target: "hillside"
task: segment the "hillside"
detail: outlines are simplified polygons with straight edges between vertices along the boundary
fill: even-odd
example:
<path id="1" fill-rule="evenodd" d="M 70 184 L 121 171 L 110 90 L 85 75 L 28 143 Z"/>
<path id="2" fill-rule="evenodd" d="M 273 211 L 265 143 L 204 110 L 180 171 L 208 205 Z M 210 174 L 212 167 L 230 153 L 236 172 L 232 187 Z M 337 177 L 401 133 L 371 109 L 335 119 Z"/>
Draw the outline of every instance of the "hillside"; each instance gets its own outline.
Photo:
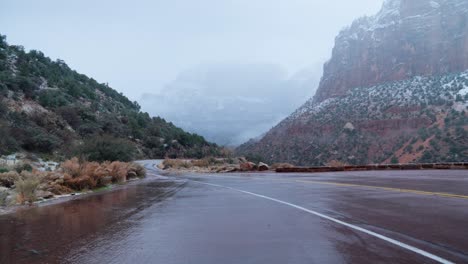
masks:
<path id="1" fill-rule="evenodd" d="M 127 158 L 198 157 L 218 154 L 219 148 L 215 145 L 207 142 L 203 137 L 188 133 L 161 118 L 153 117 L 140 111 L 140 106 L 108 86 L 71 69 L 61 60 L 53 61 L 38 51 L 25 52 L 21 46 L 9 45 L 6 41 L 6 36 L 0 36 L 0 154 L 7 154 L 19 151 L 25 151 L 42 155 L 60 157 L 75 155 L 81 150 L 91 148 L 95 145 L 108 145 L 122 148 L 123 153 L 131 153 Z"/>
<path id="2" fill-rule="evenodd" d="M 468 98 L 468 45 L 468 2 L 459 0 L 432 1 L 424 0 L 386 0 L 382 9 L 376 16 L 358 19 L 352 25 L 341 32 L 337 38 L 331 59 L 324 65 L 324 73 L 316 95 L 294 113 L 271 130 L 260 141 L 247 143 L 237 149 L 240 154 L 259 156 L 270 162 L 289 162 L 301 165 L 323 165 L 337 162 L 348 164 L 466 161 L 468 157 L 468 120 L 467 116 Z"/>

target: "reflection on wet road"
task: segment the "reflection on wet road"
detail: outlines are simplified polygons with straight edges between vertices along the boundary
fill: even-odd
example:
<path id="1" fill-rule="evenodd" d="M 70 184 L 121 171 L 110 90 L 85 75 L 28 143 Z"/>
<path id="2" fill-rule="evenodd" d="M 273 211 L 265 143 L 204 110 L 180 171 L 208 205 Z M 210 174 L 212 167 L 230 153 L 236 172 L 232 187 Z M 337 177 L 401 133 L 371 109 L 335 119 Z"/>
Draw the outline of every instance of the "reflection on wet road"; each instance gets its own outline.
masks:
<path id="1" fill-rule="evenodd" d="M 170 176 L 166 179 L 148 179 L 143 182 L 113 191 L 75 199 L 67 202 L 24 210 L 8 215 L 0 216 L 0 263 L 230 263 L 433 263 L 437 262 L 399 246 L 287 205 L 291 204 L 384 236 L 456 263 L 468 262 L 468 199 L 409 192 L 400 192 L 396 189 L 449 193 L 462 196 L 468 194 L 468 177 L 466 171 L 381 171 L 373 172 L 324 173 L 318 174 L 256 174 L 186 175 Z M 286 202 L 283 204 L 249 194 L 249 192 Z"/>

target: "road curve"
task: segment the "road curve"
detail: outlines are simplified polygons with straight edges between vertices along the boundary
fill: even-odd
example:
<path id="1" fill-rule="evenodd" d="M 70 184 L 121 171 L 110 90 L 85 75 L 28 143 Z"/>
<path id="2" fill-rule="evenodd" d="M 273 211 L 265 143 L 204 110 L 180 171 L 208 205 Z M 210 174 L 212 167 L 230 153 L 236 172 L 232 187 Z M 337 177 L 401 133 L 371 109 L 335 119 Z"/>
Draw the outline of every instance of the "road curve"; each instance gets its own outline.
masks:
<path id="1" fill-rule="evenodd" d="M 0 263 L 260 263 L 468 263 L 468 174 L 464 171 L 390 171 L 299 174 L 250 173 L 246 174 L 176 174 L 155 178 L 160 172 L 153 168 L 154 161 L 144 161 L 150 175 L 147 180 L 114 191 L 83 197 L 62 203 L 28 209 L 0 217 Z"/>

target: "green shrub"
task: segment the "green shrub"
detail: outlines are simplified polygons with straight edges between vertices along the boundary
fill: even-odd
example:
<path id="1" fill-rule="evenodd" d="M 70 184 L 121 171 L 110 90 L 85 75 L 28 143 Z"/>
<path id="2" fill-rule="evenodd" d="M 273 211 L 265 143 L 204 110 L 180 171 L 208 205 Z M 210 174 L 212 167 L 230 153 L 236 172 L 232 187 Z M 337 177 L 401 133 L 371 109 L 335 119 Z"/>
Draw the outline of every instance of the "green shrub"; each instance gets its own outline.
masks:
<path id="1" fill-rule="evenodd" d="M 127 140 L 122 139 L 111 136 L 106 135 L 104 136 L 96 136 L 90 139 L 86 140 L 82 147 L 80 149 L 78 155 L 90 161 L 96 161 L 100 162 L 107 161 L 123 161 L 127 162 L 133 160 L 137 152 L 135 145 L 131 142 Z"/>
<path id="2" fill-rule="evenodd" d="M 36 129 L 34 134 L 32 133 L 28 133 L 33 135 L 29 136 L 31 137 L 26 137 L 22 143 L 22 147 L 27 150 L 34 151 L 36 151 L 44 153 L 49 153 L 58 148 L 63 142 L 63 141 L 56 136 L 43 131 L 38 129 Z"/>
<path id="3" fill-rule="evenodd" d="M 73 128 L 76 129 L 80 126 L 82 121 L 80 116 L 79 113 L 79 109 L 72 107 L 68 106 L 64 106 L 57 109 L 58 114 Z"/>
<path id="4" fill-rule="evenodd" d="M 30 164 L 26 163 L 22 163 L 15 166 L 15 171 L 19 173 L 23 172 L 24 171 L 30 172 L 34 169 L 33 168 Z"/>
<path id="5" fill-rule="evenodd" d="M 66 98 L 64 93 L 58 90 L 44 90 L 39 94 L 39 98 L 38 99 L 40 104 L 45 107 L 53 108 L 57 107 L 64 106 L 69 103 L 67 99 Z"/>
<path id="6" fill-rule="evenodd" d="M 11 153 L 15 152 L 18 148 L 19 147 L 17 141 L 13 138 L 12 133 L 10 128 L 7 123 L 0 122 L 0 154 L 5 155 L 11 154 Z"/>

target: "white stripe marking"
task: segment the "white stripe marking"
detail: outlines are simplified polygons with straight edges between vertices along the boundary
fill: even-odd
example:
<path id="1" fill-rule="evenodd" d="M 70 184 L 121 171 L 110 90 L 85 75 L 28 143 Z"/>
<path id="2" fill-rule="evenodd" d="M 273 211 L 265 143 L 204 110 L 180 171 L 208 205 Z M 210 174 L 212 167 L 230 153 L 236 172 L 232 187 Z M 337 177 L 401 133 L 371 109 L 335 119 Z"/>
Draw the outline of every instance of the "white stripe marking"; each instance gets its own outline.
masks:
<path id="1" fill-rule="evenodd" d="M 320 217 L 345 226 L 383 240 L 413 252 L 431 259 L 440 263 L 449 264 L 455 264 L 450 261 L 425 251 L 404 243 L 374 232 L 360 227 L 331 217 L 309 209 L 290 203 L 270 197 L 230 187 L 214 184 L 195 181 L 195 182 L 216 187 L 224 188 L 247 194 L 262 198 L 269 200 L 292 207 L 306 212 Z"/>

